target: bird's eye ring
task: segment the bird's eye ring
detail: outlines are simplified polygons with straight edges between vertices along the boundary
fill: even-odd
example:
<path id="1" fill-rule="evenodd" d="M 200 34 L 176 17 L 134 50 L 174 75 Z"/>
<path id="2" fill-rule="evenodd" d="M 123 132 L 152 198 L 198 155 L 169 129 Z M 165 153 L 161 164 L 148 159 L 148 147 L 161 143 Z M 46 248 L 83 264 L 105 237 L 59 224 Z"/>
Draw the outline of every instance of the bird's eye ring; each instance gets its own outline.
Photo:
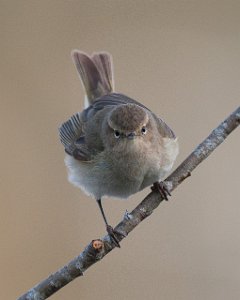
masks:
<path id="1" fill-rule="evenodd" d="M 143 126 L 141 130 L 141 131 L 142 134 L 146 134 L 147 132 L 147 130 L 145 126 Z"/>
<path id="2" fill-rule="evenodd" d="M 120 136 L 120 132 L 118 130 L 114 130 L 114 132 L 115 138 L 119 138 Z"/>

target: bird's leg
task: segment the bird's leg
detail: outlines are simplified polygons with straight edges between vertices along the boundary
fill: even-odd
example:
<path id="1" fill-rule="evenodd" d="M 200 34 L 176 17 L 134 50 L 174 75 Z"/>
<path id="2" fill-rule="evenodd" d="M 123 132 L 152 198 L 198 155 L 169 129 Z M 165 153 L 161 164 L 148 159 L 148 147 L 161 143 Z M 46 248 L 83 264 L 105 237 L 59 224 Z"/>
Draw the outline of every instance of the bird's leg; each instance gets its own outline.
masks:
<path id="1" fill-rule="evenodd" d="M 153 186 L 151 187 L 152 191 L 156 191 L 160 193 L 161 197 L 165 200 L 168 201 L 168 196 L 172 196 L 171 195 L 165 182 L 161 181 L 162 182 L 157 182 L 153 183 Z"/>
<path id="2" fill-rule="evenodd" d="M 112 240 L 115 245 L 116 246 L 120 248 L 120 245 L 117 238 L 115 234 L 116 233 L 112 227 L 112 226 L 109 225 L 102 206 L 101 199 L 97 199 L 97 202 L 101 212 L 103 218 L 106 225 L 106 229 Z"/>

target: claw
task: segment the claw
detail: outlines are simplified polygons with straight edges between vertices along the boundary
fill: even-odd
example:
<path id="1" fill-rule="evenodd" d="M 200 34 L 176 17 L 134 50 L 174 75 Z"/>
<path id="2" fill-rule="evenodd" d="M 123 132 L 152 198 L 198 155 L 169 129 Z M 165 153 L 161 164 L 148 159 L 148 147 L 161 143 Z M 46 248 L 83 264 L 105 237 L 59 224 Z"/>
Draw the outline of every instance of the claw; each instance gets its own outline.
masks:
<path id="1" fill-rule="evenodd" d="M 108 225 L 107 224 L 106 229 L 108 233 L 111 238 L 112 241 L 116 247 L 121 248 L 118 240 L 116 236 L 117 232 L 113 230 L 115 229 L 112 228 L 112 226 Z"/>
<path id="2" fill-rule="evenodd" d="M 168 196 L 172 196 L 171 195 L 165 182 L 161 181 L 162 182 L 155 182 L 152 187 L 151 186 L 152 191 L 156 191 L 160 193 L 161 197 L 165 200 L 168 201 Z"/>

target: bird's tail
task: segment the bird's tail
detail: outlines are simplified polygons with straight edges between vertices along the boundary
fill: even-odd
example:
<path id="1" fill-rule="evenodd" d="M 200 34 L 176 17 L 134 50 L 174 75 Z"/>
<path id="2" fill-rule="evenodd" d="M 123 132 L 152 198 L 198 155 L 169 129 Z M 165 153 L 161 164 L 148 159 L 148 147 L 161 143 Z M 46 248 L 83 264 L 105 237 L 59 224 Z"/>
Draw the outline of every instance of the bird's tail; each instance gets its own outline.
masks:
<path id="1" fill-rule="evenodd" d="M 101 52 L 93 53 L 91 57 L 85 54 L 85 53 L 78 50 L 73 50 L 72 53 L 73 60 L 74 62 L 86 93 L 87 101 L 87 106 L 93 102 L 97 98 L 113 92 L 114 88 L 113 69 L 112 58 L 110 54 L 106 52 Z"/>

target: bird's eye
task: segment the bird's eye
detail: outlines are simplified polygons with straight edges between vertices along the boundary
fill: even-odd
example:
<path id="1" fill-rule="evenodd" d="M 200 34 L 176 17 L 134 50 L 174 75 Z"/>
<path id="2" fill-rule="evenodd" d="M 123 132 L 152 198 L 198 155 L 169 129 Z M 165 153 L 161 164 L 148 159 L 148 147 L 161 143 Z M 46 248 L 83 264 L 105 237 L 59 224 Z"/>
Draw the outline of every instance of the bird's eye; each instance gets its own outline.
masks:
<path id="1" fill-rule="evenodd" d="M 114 130 L 114 132 L 115 138 L 119 138 L 120 136 L 120 132 L 118 130 Z"/>
<path id="2" fill-rule="evenodd" d="M 147 130 L 145 126 L 143 128 L 142 126 L 141 132 L 142 134 L 146 134 L 147 132 Z"/>

